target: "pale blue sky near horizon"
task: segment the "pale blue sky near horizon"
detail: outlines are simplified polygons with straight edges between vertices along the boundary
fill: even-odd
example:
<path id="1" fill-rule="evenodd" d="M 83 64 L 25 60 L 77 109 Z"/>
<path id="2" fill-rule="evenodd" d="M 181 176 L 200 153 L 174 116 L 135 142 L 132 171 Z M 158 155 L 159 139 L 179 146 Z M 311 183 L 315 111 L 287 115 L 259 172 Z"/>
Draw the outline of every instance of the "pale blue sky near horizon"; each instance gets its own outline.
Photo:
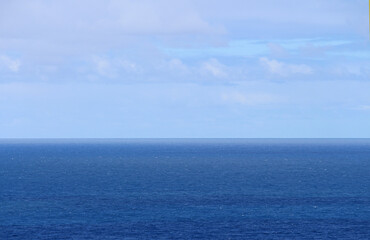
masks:
<path id="1" fill-rule="evenodd" d="M 38 0 L 2 0 L 0 4 L 0 138 L 199 138 L 370 138 L 370 59 L 369 8 L 367 0 L 231 0 L 227 1 L 203 0 L 77 0 L 56 1 Z"/>

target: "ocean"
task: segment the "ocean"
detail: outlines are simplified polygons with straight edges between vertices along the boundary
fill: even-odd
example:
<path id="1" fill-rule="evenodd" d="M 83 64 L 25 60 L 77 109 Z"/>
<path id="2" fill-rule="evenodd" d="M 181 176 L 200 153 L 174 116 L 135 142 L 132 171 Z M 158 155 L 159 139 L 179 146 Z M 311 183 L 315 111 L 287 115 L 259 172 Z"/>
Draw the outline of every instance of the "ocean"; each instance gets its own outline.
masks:
<path id="1" fill-rule="evenodd" d="M 370 139 L 73 139 L 20 139 L 16 140 L 2 139 L 0 143 L 0 239 L 370 239 Z"/>

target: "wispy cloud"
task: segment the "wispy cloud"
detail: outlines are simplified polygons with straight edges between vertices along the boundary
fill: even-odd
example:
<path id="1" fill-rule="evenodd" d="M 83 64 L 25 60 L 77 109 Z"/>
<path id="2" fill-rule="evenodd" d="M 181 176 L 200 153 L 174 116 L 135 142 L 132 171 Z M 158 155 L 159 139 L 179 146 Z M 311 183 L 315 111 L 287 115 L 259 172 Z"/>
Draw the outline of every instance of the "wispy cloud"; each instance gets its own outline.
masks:
<path id="1" fill-rule="evenodd" d="M 21 61 L 17 59 L 13 59 L 5 55 L 0 55 L 0 68 L 1 66 L 12 72 L 18 72 L 20 68 L 21 64 Z"/>
<path id="2" fill-rule="evenodd" d="M 224 102 L 251 106 L 268 104 L 275 103 L 279 102 L 281 100 L 276 96 L 271 94 L 261 93 L 244 93 L 237 91 L 231 91 L 233 92 L 228 92 L 221 94 L 221 97 Z"/>
<path id="3" fill-rule="evenodd" d="M 282 76 L 287 76 L 297 74 L 305 74 L 303 75 L 311 74 L 313 73 L 313 69 L 309 66 L 304 64 L 290 64 L 275 60 L 271 60 L 265 57 L 263 57 L 259 59 L 260 62 L 270 73 L 275 74 Z"/>
<path id="4" fill-rule="evenodd" d="M 217 59 L 213 58 L 202 63 L 201 70 L 204 73 L 212 76 L 218 78 L 223 78 L 227 77 L 226 68 L 226 66 L 220 63 Z"/>
<path id="5" fill-rule="evenodd" d="M 113 35 L 118 37 L 123 34 L 128 35 L 187 34 L 199 34 L 222 33 L 225 31 L 221 27 L 213 25 L 203 18 L 199 12 L 190 1 L 183 0 L 175 1 L 161 0 L 155 1 L 141 0 L 137 1 L 123 0 L 109 0 L 105 1 L 95 0 L 83 0 L 76 2 L 71 0 L 59 1 L 49 1 L 41 0 L 31 1 L 18 0 L 14 1 L 2 1 L 0 5 L 2 20 L 0 24 L 1 33 L 11 36 L 24 37 L 34 37 L 40 34 L 43 38 L 86 39 L 86 36 L 109 39 Z"/>
<path id="6" fill-rule="evenodd" d="M 355 110 L 366 111 L 370 111 L 370 105 L 361 105 L 357 107 L 356 106 Z"/>
<path id="7" fill-rule="evenodd" d="M 312 135 L 319 128 L 319 135 L 336 121 L 340 128 L 331 130 L 331 136 L 337 136 L 348 125 L 347 134 L 357 127 L 363 136 L 370 132 L 368 119 L 363 117 L 367 112 L 350 115 L 348 106 L 359 106 L 357 110 L 368 111 L 370 100 L 370 45 L 368 41 L 368 3 L 363 0 L 314 0 L 308 1 L 286 0 L 230 0 L 226 1 L 204 0 L 65 0 L 61 1 L 39 0 L 2 0 L 0 7 L 0 124 L 19 118 L 28 119 L 19 126 L 0 129 L 3 137 L 22 136 L 27 132 L 34 137 L 41 136 L 107 136 L 127 137 L 132 136 L 189 136 L 208 128 L 208 132 L 200 136 L 228 136 L 233 130 L 244 137 L 250 137 L 249 132 L 254 131 L 256 136 L 270 136 L 271 130 L 284 132 L 283 136 L 296 136 L 293 129 L 306 129 Z M 262 126 L 257 129 L 246 126 L 246 120 L 253 120 Z M 310 119 L 323 119 L 328 125 L 322 125 L 320 120 L 314 124 Z M 216 123 L 212 128 L 209 119 Z M 271 124 L 269 130 L 265 123 Z"/>
<path id="8" fill-rule="evenodd" d="M 344 63 L 340 63 L 334 64 L 334 66 L 329 68 L 329 69 L 332 73 L 341 77 L 347 77 L 358 78 L 356 77 L 368 79 L 370 78 L 370 62 L 368 61 L 347 62 L 347 61 Z"/>
<path id="9" fill-rule="evenodd" d="M 178 73 L 188 73 L 189 71 L 189 67 L 180 60 L 182 59 L 175 58 L 170 60 L 166 63 L 169 64 L 165 67 L 168 67 L 170 70 L 175 71 Z"/>
<path id="10" fill-rule="evenodd" d="M 103 76 L 109 77 L 113 77 L 115 74 L 115 69 L 113 69 L 113 68 L 110 61 L 106 59 L 100 57 L 94 56 L 93 59 L 93 61 L 95 65 L 97 73 Z"/>
<path id="11" fill-rule="evenodd" d="M 102 57 L 98 56 L 93 56 L 92 59 L 93 64 L 94 68 L 94 72 L 98 73 L 100 76 L 110 78 L 115 78 L 129 74 L 138 74 L 142 72 L 142 70 L 140 66 L 133 62 L 125 59 L 115 58 Z"/>

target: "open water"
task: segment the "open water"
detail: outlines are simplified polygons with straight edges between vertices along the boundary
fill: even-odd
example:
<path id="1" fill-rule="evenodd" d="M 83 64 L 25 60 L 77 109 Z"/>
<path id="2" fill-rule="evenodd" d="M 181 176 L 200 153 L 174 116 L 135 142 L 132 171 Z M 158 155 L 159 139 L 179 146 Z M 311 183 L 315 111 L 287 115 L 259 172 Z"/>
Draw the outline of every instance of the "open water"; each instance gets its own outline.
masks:
<path id="1" fill-rule="evenodd" d="M 145 139 L 35 140 L 4 140 L 0 141 L 0 239 L 370 239 L 370 139 L 288 139 Z"/>

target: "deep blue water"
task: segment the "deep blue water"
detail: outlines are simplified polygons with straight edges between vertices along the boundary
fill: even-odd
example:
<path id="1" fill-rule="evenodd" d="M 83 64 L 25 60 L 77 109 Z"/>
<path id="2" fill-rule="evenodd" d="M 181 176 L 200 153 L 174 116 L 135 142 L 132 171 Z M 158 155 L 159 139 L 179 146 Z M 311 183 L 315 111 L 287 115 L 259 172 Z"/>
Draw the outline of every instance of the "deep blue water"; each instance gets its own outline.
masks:
<path id="1" fill-rule="evenodd" d="M 370 239 L 370 140 L 279 140 L 225 139 L 185 140 L 164 139 L 160 140 L 0 140 L 0 239 Z"/>

